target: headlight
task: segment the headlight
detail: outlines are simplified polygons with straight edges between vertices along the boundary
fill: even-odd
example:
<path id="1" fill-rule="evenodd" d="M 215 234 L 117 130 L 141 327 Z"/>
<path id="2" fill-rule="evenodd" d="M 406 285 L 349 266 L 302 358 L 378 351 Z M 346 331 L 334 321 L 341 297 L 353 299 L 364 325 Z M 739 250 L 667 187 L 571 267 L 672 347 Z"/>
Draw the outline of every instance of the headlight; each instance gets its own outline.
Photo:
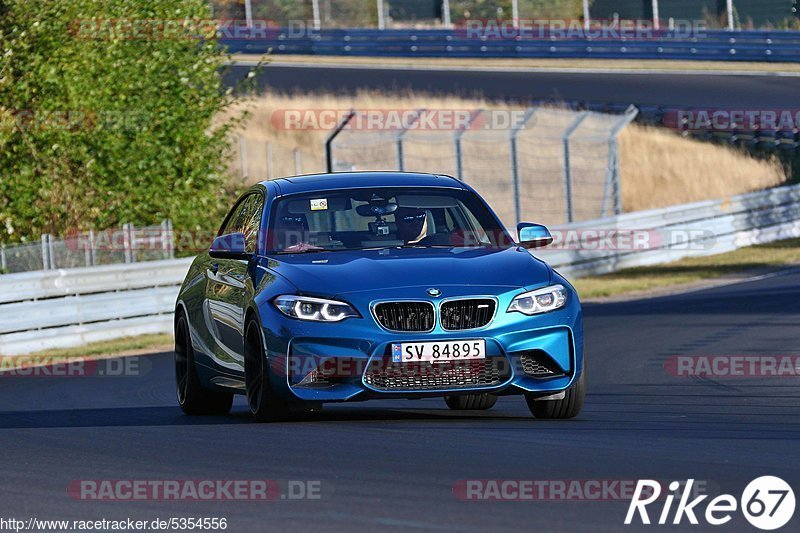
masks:
<path id="1" fill-rule="evenodd" d="M 360 314 L 349 304 L 339 301 L 317 298 L 292 295 L 285 295 L 277 297 L 274 301 L 274 304 L 284 315 L 302 320 L 326 322 L 337 322 L 352 317 L 360 317 Z"/>
<path id="2" fill-rule="evenodd" d="M 539 289 L 521 294 L 515 297 L 509 306 L 507 312 L 519 312 L 527 315 L 531 315 L 549 312 L 561 308 L 566 304 L 567 298 L 567 289 L 563 286 L 559 284 Z"/>

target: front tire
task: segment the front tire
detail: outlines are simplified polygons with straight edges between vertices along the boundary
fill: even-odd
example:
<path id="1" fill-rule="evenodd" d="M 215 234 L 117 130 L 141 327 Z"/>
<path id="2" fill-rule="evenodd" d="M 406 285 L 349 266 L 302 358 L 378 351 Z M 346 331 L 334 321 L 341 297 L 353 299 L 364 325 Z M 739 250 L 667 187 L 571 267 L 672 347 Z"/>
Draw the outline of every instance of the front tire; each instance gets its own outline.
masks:
<path id="1" fill-rule="evenodd" d="M 528 395 L 525 396 L 527 404 L 531 412 L 536 418 L 543 419 L 568 419 L 576 417 L 580 412 L 584 403 L 585 393 L 585 369 L 581 376 L 575 384 L 565 391 L 564 398 L 559 400 L 536 400 L 534 396 Z"/>
<path id="2" fill-rule="evenodd" d="M 174 356 L 177 398 L 182 411 L 188 415 L 225 415 L 230 412 L 233 400 L 233 394 L 214 391 L 203 388 L 197 375 L 194 358 L 194 352 L 187 322 L 184 314 L 180 311 L 175 330 L 175 347 Z"/>
<path id="3" fill-rule="evenodd" d="M 246 394 L 249 409 L 254 418 L 260 422 L 267 422 L 288 419 L 290 412 L 288 404 L 274 393 L 270 384 L 270 375 L 269 366 L 265 355 L 260 326 L 256 320 L 251 319 L 246 327 L 245 344 L 245 372 Z"/>
<path id="4" fill-rule="evenodd" d="M 453 410 L 487 410 L 491 408 L 496 404 L 498 397 L 491 394 L 470 394 L 472 395 L 450 396 L 446 396 L 445 401 L 448 407 Z"/>

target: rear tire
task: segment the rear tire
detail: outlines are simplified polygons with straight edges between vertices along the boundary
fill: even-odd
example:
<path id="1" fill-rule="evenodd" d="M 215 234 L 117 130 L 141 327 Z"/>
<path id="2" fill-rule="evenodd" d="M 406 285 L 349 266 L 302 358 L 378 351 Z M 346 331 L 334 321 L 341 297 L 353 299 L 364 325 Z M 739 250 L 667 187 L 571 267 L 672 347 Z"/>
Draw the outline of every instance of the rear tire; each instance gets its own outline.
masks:
<path id="1" fill-rule="evenodd" d="M 262 422 L 280 421 L 289 418 L 290 412 L 287 402 L 276 395 L 272 390 L 270 383 L 270 372 L 268 363 L 265 355 L 260 326 L 256 320 L 252 319 L 247 323 L 245 339 L 245 377 L 247 402 L 251 413 L 257 421 Z"/>
<path id="2" fill-rule="evenodd" d="M 455 396 L 446 396 L 445 401 L 448 407 L 453 410 L 487 410 L 491 408 L 496 404 L 498 397 L 488 393 L 486 394 L 478 394 Z"/>
<path id="3" fill-rule="evenodd" d="M 225 415 L 230 412 L 233 400 L 233 394 L 209 390 L 202 387 L 196 371 L 194 356 L 188 325 L 185 316 L 180 311 L 175 330 L 175 349 L 174 354 L 177 398 L 182 411 L 188 415 Z"/>
<path id="4" fill-rule="evenodd" d="M 536 418 L 545 419 L 568 419 L 576 417 L 580 412 L 584 403 L 585 393 L 585 369 L 581 376 L 575 384 L 565 391 L 565 395 L 563 399 L 559 400 L 536 400 L 534 396 L 526 394 L 526 402 L 531 412 Z"/>

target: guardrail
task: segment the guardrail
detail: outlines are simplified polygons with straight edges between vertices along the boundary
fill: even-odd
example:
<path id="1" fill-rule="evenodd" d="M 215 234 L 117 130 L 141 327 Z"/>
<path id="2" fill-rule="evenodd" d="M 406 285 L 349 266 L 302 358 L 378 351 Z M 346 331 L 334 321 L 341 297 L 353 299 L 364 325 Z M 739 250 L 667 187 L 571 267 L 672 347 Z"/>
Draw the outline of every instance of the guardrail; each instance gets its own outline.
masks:
<path id="1" fill-rule="evenodd" d="M 172 331 L 172 315 L 179 286 L 191 262 L 191 258 L 141 263 L 13 274 L 0 277 L 0 355 L 18 355 L 59 347 L 72 347 L 91 342 L 148 333 L 167 333 Z M 693 256 L 709 255 L 730 251 L 744 246 L 800 236 L 800 184 L 713 201 L 699 202 L 566 225 L 552 228 L 557 241 L 554 247 L 534 252 L 565 275 L 573 277 L 610 272 L 622 268 L 656 264 Z M 630 237 L 642 246 L 604 246 L 605 242 L 620 243 L 619 235 Z M 576 249 L 569 249 L 571 242 L 579 244 Z"/>
<path id="2" fill-rule="evenodd" d="M 56 348 L 66 348 L 109 339 L 153 333 L 172 333 L 172 313 L 179 288 L 191 262 L 191 258 L 21 273 L 0 276 L 0 355 L 16 355 Z"/>
<path id="3" fill-rule="evenodd" d="M 220 43 L 233 53 L 256 53 L 357 56 L 440 57 L 495 58 L 583 58 L 705 60 L 781 62 L 800 62 L 800 31 L 706 30 L 690 36 L 671 30 L 657 31 L 649 38 L 571 38 L 571 33 L 556 33 L 544 38 L 532 38 L 521 35 L 505 37 L 493 37 L 491 31 L 486 35 L 473 35 L 466 29 L 441 30 L 375 29 L 339 29 L 304 31 L 298 35 L 287 28 L 271 28 L 233 39 L 221 39 Z"/>
<path id="4" fill-rule="evenodd" d="M 607 273 L 624 268 L 664 263 L 692 256 L 704 256 L 727 252 L 747 246 L 800 236 L 800 185 L 776 188 L 719 200 L 698 202 L 659 209 L 629 213 L 607 218 L 554 227 L 553 232 L 556 239 L 562 241 L 553 247 L 537 251 L 537 255 L 567 276 L 574 277 Z M 578 249 L 570 249 L 575 242 Z"/>

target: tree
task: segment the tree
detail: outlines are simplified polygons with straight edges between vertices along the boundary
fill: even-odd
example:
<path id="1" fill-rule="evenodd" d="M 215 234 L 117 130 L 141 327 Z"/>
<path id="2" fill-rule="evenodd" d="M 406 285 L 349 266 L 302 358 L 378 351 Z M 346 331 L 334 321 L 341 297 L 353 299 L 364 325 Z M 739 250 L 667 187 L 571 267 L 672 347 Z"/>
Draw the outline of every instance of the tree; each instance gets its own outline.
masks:
<path id="1" fill-rule="evenodd" d="M 76 229 L 113 227 L 125 222 L 144 225 L 171 217 L 176 228 L 187 230 L 213 228 L 227 203 L 228 183 L 225 161 L 229 153 L 227 136 L 234 123 L 213 129 L 213 118 L 232 103 L 231 93 L 223 91 L 219 72 L 227 57 L 217 46 L 211 24 L 197 24 L 211 19 L 207 0 L 71 0 L 67 3 L 50 0 L 0 0 L 0 241 L 21 241 L 44 233 L 63 234 Z"/>

